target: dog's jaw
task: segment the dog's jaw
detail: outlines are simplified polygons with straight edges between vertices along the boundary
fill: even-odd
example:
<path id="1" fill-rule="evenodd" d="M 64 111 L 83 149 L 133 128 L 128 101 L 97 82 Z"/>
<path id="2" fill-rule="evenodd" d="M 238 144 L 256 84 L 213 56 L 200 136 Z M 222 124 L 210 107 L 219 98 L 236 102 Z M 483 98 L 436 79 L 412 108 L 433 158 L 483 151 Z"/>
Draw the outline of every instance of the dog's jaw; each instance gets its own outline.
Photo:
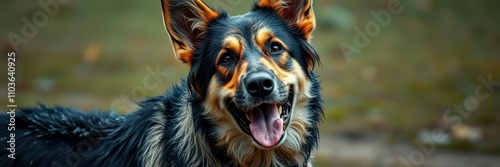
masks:
<path id="1" fill-rule="evenodd" d="M 245 111 L 238 108 L 234 101 L 229 100 L 230 98 L 226 99 L 225 107 L 228 113 L 230 113 L 242 132 L 248 135 L 252 138 L 255 145 L 264 149 L 270 149 L 278 146 L 285 140 L 286 136 L 285 132 L 289 124 L 290 124 L 292 108 L 295 98 L 295 85 L 289 85 L 288 95 L 283 102 L 275 103 L 263 103 Z"/>
<path id="2" fill-rule="evenodd" d="M 283 132 L 281 139 L 277 145 L 271 148 L 266 148 L 257 143 L 252 137 L 247 134 L 242 132 L 239 128 L 233 125 L 223 126 L 217 130 L 217 136 L 219 136 L 220 145 L 226 148 L 228 154 L 241 165 L 254 166 L 288 166 L 291 164 L 307 164 L 308 158 L 304 155 L 308 154 L 303 149 L 303 145 L 306 141 L 307 136 L 311 135 L 308 130 L 308 126 L 312 126 L 308 122 L 309 118 L 309 114 L 307 113 L 307 109 L 304 104 L 300 104 L 298 108 L 294 108 L 290 115 L 294 119 L 290 119 L 289 125 Z"/>

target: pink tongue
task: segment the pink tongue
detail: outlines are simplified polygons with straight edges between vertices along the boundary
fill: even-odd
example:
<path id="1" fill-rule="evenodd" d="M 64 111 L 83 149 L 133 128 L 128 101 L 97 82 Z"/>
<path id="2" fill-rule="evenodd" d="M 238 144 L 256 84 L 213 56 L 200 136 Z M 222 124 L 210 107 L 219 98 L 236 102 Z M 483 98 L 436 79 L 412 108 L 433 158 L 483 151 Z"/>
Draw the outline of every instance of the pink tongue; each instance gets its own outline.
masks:
<path id="1" fill-rule="evenodd" d="M 277 145 L 280 139 L 282 134 L 283 124 L 283 119 L 279 118 L 278 110 L 277 106 L 273 104 L 272 105 L 264 104 L 265 106 L 256 108 L 250 112 L 252 121 L 250 125 L 250 130 L 254 138 L 258 143 L 264 147 L 269 148 Z"/>

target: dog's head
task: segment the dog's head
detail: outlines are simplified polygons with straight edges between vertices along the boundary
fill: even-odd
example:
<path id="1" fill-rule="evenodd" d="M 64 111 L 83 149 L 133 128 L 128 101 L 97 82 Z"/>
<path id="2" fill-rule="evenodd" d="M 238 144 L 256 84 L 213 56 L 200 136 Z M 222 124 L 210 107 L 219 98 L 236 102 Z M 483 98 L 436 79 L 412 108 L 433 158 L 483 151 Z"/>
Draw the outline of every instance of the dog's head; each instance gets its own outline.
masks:
<path id="1" fill-rule="evenodd" d="M 313 69 L 319 59 L 315 50 L 309 42 L 315 23 L 311 0 L 260 0 L 248 14 L 230 17 L 223 12 L 216 12 L 199 0 L 163 0 L 162 4 L 164 15 L 164 21 L 171 38 L 177 58 L 191 67 L 188 78 L 188 83 L 195 101 L 201 102 L 205 109 L 204 114 L 217 127 L 212 130 L 219 140 L 218 144 L 227 148 L 229 153 L 244 152 L 251 154 L 257 151 L 269 150 L 282 151 L 282 157 L 297 152 L 302 149 L 302 145 L 309 142 L 307 136 L 311 136 L 310 127 L 318 121 L 311 115 L 319 115 L 313 111 L 309 111 L 312 97 L 318 94 L 319 88 L 311 89 L 316 81 Z"/>

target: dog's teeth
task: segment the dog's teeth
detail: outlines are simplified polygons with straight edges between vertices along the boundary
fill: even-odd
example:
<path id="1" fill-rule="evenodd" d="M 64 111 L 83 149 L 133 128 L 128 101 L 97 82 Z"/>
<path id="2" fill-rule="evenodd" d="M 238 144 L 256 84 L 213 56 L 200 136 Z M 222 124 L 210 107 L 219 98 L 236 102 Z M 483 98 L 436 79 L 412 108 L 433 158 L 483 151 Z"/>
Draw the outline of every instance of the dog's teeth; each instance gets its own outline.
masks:
<path id="1" fill-rule="evenodd" d="M 278 113 L 280 116 L 283 112 L 283 109 L 281 105 L 279 105 L 278 108 Z"/>
<path id="2" fill-rule="evenodd" d="M 247 112 L 246 117 L 248 120 L 249 121 L 251 122 L 251 118 L 249 114 Z"/>

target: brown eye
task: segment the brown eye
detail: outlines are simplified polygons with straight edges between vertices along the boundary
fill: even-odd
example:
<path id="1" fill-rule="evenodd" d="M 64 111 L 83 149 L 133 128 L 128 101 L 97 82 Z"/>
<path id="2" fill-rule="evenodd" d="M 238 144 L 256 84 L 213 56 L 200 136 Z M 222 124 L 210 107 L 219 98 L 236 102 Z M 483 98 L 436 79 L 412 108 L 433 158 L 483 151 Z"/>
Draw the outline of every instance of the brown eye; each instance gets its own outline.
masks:
<path id="1" fill-rule="evenodd" d="M 223 57 L 222 62 L 223 63 L 228 63 L 232 62 L 232 58 L 229 56 L 227 55 Z"/>
<path id="2" fill-rule="evenodd" d="M 283 49 L 283 47 L 281 46 L 282 45 L 276 42 L 273 42 L 270 47 L 270 52 L 273 53 L 280 53 Z"/>
<path id="3" fill-rule="evenodd" d="M 220 64 L 227 65 L 233 63 L 233 61 L 235 61 L 234 57 L 230 54 L 232 53 L 223 53 L 225 54 L 221 55 Z"/>

